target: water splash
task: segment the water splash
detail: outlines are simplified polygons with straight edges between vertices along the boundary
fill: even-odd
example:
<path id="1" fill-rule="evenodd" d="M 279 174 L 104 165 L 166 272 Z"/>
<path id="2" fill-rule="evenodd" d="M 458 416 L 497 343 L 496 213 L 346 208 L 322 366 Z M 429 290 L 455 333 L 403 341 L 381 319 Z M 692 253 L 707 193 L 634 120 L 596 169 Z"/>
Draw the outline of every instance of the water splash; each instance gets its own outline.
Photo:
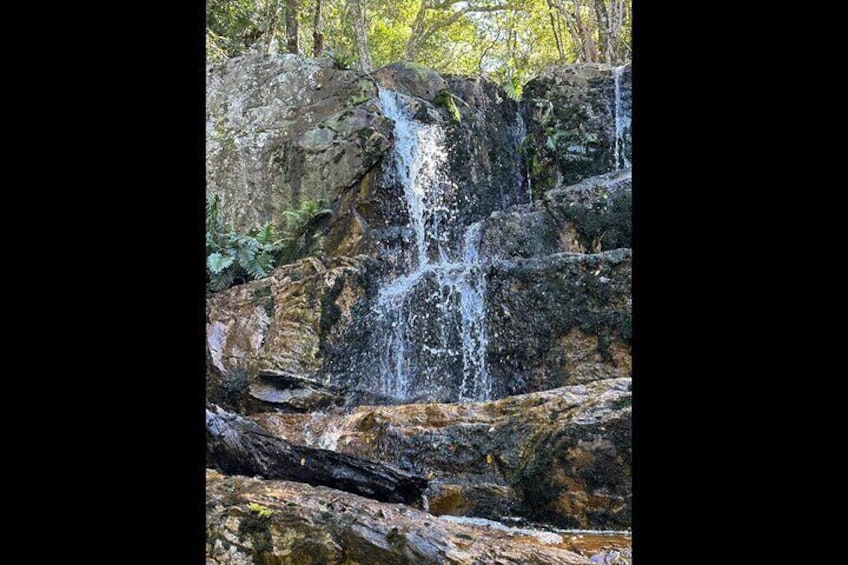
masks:
<path id="1" fill-rule="evenodd" d="M 464 259 L 465 268 L 462 272 L 459 282 L 463 370 L 463 376 L 460 388 L 460 400 L 482 400 L 489 399 L 491 395 L 491 384 L 486 365 L 486 350 L 488 342 L 486 335 L 485 316 L 485 278 L 478 254 L 482 222 L 477 222 L 468 228 L 465 234 Z"/>
<path id="2" fill-rule="evenodd" d="M 379 94 L 385 115 L 394 121 L 395 142 L 386 172 L 402 186 L 409 217 L 409 226 L 414 234 L 415 261 L 404 272 L 379 289 L 374 308 L 375 331 L 372 351 L 378 361 L 379 375 L 375 383 L 382 393 L 401 400 L 437 396 L 446 390 L 457 388 L 450 375 L 462 375 L 458 390 L 451 390 L 451 400 L 485 400 L 491 397 L 491 384 L 486 366 L 485 285 L 484 269 L 478 251 L 481 235 L 481 222 L 464 229 L 455 223 L 458 216 L 452 184 L 446 174 L 447 155 L 444 132 L 438 124 L 423 124 L 413 119 L 411 104 L 396 92 L 381 89 Z"/>
<path id="3" fill-rule="evenodd" d="M 618 66 L 613 69 L 614 87 L 614 108 L 615 130 L 614 159 L 615 170 L 631 167 L 631 163 L 625 154 L 624 149 L 625 128 L 630 128 L 631 124 L 631 118 L 629 114 L 624 111 L 622 100 L 622 93 L 621 80 L 625 66 Z"/>

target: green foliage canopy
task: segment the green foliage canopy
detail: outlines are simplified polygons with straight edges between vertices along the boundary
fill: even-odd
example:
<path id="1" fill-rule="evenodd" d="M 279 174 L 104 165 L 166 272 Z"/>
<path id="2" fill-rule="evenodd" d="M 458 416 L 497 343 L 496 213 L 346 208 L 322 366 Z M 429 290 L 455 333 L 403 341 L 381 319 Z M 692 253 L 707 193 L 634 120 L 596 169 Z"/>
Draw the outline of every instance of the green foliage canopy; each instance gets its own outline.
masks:
<path id="1" fill-rule="evenodd" d="M 319 4 L 324 53 L 343 66 L 358 61 L 352 1 L 359 2 L 367 38 L 367 50 L 375 68 L 401 60 L 416 62 L 440 72 L 484 76 L 504 85 L 511 96 L 520 97 L 522 85 L 550 64 L 584 61 L 621 64 L 630 59 L 631 0 L 301 0 L 297 2 L 278 0 L 207 0 L 207 57 L 210 63 L 247 53 L 276 53 L 285 51 L 285 11 L 295 5 L 297 13 L 299 44 L 304 55 L 315 55 L 312 40 Z"/>

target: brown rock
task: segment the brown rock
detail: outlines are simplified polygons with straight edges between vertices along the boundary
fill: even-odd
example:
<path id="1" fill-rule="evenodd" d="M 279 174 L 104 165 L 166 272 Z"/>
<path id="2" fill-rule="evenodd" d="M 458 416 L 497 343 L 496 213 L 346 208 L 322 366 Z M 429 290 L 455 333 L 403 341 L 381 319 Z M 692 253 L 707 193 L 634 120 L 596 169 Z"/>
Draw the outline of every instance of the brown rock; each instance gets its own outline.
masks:
<path id="1" fill-rule="evenodd" d="M 329 259 L 309 258 L 275 269 L 270 277 L 237 286 L 210 296 L 207 302 L 207 342 L 212 375 L 211 392 L 225 387 L 220 380 L 246 380 L 245 386 L 254 383 L 259 372 L 269 371 L 309 380 L 321 366 L 323 349 L 338 340 L 353 317 L 353 311 L 364 294 L 364 282 L 371 260 L 365 256 Z M 215 403 L 221 399 L 209 398 Z M 233 403 L 220 402 L 225 406 Z"/>
<path id="2" fill-rule="evenodd" d="M 570 542 L 557 534 L 453 523 L 400 504 L 383 503 L 332 489 L 285 481 L 266 481 L 237 476 L 225 477 L 214 471 L 207 471 L 206 555 L 213 563 L 234 565 L 266 563 L 340 565 L 366 564 L 371 565 L 435 564 L 469 565 L 481 563 L 494 563 L 522 565 L 590 565 L 588 557 L 566 549 Z"/>
<path id="3" fill-rule="evenodd" d="M 626 528 L 630 522 L 630 378 L 618 378 L 480 403 L 458 404 L 413 404 L 397 406 L 359 407 L 348 415 L 259 413 L 253 418 L 265 429 L 294 443 L 330 449 L 372 460 L 385 462 L 404 470 L 433 479 L 427 492 L 432 511 L 493 518 L 518 514 L 569 527 L 596 528 Z M 532 488 L 538 484 L 546 485 L 541 491 Z"/>

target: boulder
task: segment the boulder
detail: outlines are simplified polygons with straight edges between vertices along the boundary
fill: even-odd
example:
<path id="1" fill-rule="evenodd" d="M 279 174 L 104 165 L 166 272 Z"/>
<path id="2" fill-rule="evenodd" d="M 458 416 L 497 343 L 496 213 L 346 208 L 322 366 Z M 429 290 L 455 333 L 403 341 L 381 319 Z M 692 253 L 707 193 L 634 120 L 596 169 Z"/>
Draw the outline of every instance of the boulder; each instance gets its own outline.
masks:
<path id="1" fill-rule="evenodd" d="M 373 77 L 381 87 L 430 102 L 436 98 L 437 94 L 448 87 L 447 82 L 435 71 L 416 63 L 401 61 L 384 66 L 373 73 Z"/>
<path id="2" fill-rule="evenodd" d="M 499 519 L 508 516 L 522 516 L 564 526 L 586 528 L 629 528 L 631 488 L 630 483 L 630 378 L 616 378 L 525 395 L 518 395 L 491 402 L 460 404 L 411 404 L 396 406 L 362 406 L 346 414 L 297 414 L 261 413 L 252 418 L 269 432 L 292 443 L 327 449 L 392 465 L 405 471 L 432 478 L 426 494 L 431 512 Z M 544 481 L 544 489 L 534 487 Z"/>
<path id="3" fill-rule="evenodd" d="M 629 538 L 595 537 L 594 543 L 578 543 L 575 536 L 485 523 L 461 522 L 439 518 L 401 504 L 384 503 L 325 487 L 314 487 L 301 483 L 265 480 L 238 476 L 226 477 L 212 470 L 206 472 L 206 564 L 239 565 L 274 563 L 297 565 L 337 565 L 361 563 L 372 565 L 415 565 L 434 564 L 469 565 L 483 563 L 526 565 L 590 565 L 608 552 L 630 555 Z M 624 565 L 630 561 L 616 562 Z"/>
<path id="4" fill-rule="evenodd" d="M 342 341 L 346 328 L 351 322 L 358 307 L 363 306 L 370 279 L 379 269 L 374 260 L 366 256 L 326 259 L 311 257 L 273 270 L 269 277 L 243 284 L 209 296 L 207 303 L 207 344 L 211 366 L 207 386 L 221 397 L 225 391 L 252 389 L 253 396 L 268 400 L 267 382 L 258 382 L 259 374 L 265 372 L 313 381 L 327 349 Z M 223 401 L 222 406 L 233 406 L 232 401 Z M 209 398 L 215 403 L 223 398 Z"/>
<path id="5" fill-rule="evenodd" d="M 586 179 L 576 184 L 547 191 L 531 204 L 513 206 L 493 213 L 483 221 L 480 253 L 487 258 L 532 258 L 561 252 L 578 253 L 597 252 L 632 246 L 632 191 L 631 170 L 629 168 Z"/>
<path id="6" fill-rule="evenodd" d="M 219 213 L 223 224 L 243 233 L 270 221 L 283 226 L 287 209 L 296 211 L 306 199 L 330 205 L 347 189 L 357 186 L 365 174 L 376 165 L 391 145 L 391 123 L 381 114 L 375 82 L 366 75 L 355 71 L 334 69 L 329 62 L 285 54 L 242 56 L 207 68 L 206 134 L 207 192 L 219 196 Z"/>

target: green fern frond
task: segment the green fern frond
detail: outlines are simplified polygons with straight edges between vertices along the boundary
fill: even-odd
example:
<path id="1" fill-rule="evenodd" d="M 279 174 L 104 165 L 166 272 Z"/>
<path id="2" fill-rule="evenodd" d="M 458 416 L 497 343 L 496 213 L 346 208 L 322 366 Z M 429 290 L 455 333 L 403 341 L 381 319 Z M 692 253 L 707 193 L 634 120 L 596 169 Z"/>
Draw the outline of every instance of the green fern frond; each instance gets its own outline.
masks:
<path id="1" fill-rule="evenodd" d="M 210 276 L 209 285 L 209 289 L 214 292 L 220 291 L 230 287 L 234 281 L 236 276 L 236 271 L 233 269 L 228 269 L 219 274 Z"/>
<path id="2" fill-rule="evenodd" d="M 216 252 L 211 254 L 207 257 L 207 267 L 212 274 L 219 274 L 224 270 L 232 265 L 234 261 L 233 257 L 229 255 L 223 255 L 220 253 Z"/>
<path id="3" fill-rule="evenodd" d="M 261 253 L 255 257 L 255 263 L 258 268 L 255 272 L 260 276 L 253 276 L 254 279 L 268 276 L 274 265 L 274 257 L 269 253 Z"/>
<path id="4" fill-rule="evenodd" d="M 262 255 L 258 256 L 250 255 L 251 256 L 243 255 L 240 258 L 240 264 L 251 279 L 259 279 L 267 276 L 268 274 L 264 267 L 270 262 L 261 260 Z"/>
<path id="5" fill-rule="evenodd" d="M 276 238 L 276 233 L 275 228 L 272 222 L 268 222 L 262 226 L 260 230 L 257 231 L 255 238 L 259 243 L 264 245 L 273 243 Z"/>

